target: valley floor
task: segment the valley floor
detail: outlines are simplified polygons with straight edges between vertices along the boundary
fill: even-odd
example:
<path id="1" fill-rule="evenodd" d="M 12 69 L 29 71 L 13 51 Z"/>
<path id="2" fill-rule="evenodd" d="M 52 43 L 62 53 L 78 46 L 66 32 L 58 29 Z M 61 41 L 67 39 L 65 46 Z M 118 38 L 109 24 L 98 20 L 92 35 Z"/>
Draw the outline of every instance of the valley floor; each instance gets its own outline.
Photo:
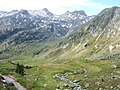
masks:
<path id="1" fill-rule="evenodd" d="M 16 65 L 11 64 L 7 61 L 1 61 L 0 64 L 0 73 L 3 74 L 7 75 L 11 75 L 16 78 L 19 83 L 24 86 L 29 90 L 66 90 L 64 89 L 73 90 L 79 90 L 83 89 L 90 90 L 104 90 L 102 89 L 109 90 L 120 90 L 120 63 L 119 61 L 109 60 L 94 60 L 96 61 L 82 60 L 77 59 L 73 60 L 64 60 L 67 61 L 60 64 L 57 63 L 41 64 L 37 62 L 36 64 L 34 63 L 29 63 L 29 66 L 34 66 L 33 68 L 29 69 L 25 69 L 25 74 L 27 75 L 21 76 L 15 73 L 15 69 Z M 3 90 L 8 90 L 4 88 L 3 88 L 1 84 L 0 88 Z M 27 64 L 22 63 L 20 64 L 24 64 L 26 66 Z M 81 88 L 76 88 L 79 87 Z M 15 63 L 17 63 L 16 61 Z M 12 90 L 11 88 L 10 90 Z"/>

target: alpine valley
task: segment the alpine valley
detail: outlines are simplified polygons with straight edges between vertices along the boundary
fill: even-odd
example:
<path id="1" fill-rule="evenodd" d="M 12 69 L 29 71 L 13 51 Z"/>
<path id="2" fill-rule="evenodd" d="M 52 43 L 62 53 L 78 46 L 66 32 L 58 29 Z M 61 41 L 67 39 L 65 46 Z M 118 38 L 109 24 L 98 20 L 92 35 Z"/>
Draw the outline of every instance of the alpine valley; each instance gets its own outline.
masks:
<path id="1" fill-rule="evenodd" d="M 52 13 L 45 8 L 41 10 L 15 10 L 8 12 L 4 11 L 0 11 L 0 90 L 120 90 L 120 7 L 115 6 L 111 8 L 107 8 L 102 11 L 97 15 L 88 16 L 83 10 L 70 12 L 68 11 L 61 15 L 56 15 Z"/>

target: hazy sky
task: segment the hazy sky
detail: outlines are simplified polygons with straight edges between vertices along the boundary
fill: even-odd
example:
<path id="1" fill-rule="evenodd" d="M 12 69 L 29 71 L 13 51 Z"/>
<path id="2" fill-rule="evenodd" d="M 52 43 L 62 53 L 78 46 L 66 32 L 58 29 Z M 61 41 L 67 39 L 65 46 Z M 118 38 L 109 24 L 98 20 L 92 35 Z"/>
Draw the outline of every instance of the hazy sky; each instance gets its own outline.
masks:
<path id="1" fill-rule="evenodd" d="M 0 11 L 10 11 L 14 9 L 15 11 L 15 9 L 19 10 L 21 9 L 34 10 L 38 10 L 43 8 L 47 8 L 50 11 L 55 14 L 62 14 L 67 11 L 82 10 L 84 10 L 87 14 L 91 15 L 92 14 L 96 14 L 98 13 L 105 8 L 108 8 L 114 6 L 120 6 L 120 0 L 0 0 Z"/>

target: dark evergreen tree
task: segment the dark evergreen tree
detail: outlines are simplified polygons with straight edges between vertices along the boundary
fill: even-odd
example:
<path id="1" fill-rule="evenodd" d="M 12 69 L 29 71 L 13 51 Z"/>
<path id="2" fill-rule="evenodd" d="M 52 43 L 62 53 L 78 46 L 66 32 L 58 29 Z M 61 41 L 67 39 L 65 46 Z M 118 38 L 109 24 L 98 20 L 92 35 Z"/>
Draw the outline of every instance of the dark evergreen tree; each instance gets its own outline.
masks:
<path id="1" fill-rule="evenodd" d="M 16 71 L 15 72 L 23 76 L 25 74 L 24 65 L 20 65 L 19 62 L 16 67 Z"/>

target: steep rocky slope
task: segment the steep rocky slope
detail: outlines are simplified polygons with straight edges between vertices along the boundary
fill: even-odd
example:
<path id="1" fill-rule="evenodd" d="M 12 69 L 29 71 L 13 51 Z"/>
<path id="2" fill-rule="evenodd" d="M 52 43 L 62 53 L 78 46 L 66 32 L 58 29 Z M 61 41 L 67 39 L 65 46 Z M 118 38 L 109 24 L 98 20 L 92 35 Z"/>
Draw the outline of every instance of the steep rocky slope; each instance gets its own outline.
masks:
<path id="1" fill-rule="evenodd" d="M 61 42 L 59 48 L 56 49 L 56 52 L 53 51 L 53 52 L 49 54 L 50 58 L 52 56 L 54 57 L 58 55 L 60 57 L 56 57 L 59 59 L 78 58 L 84 58 L 93 60 L 106 59 L 119 59 L 120 57 L 120 8 L 118 7 L 111 7 L 113 8 L 109 8 L 105 9 L 96 16 L 82 27 L 82 28 L 72 32 L 66 39 L 65 41 Z M 59 51 L 60 51 L 60 53 L 56 53 Z"/>

